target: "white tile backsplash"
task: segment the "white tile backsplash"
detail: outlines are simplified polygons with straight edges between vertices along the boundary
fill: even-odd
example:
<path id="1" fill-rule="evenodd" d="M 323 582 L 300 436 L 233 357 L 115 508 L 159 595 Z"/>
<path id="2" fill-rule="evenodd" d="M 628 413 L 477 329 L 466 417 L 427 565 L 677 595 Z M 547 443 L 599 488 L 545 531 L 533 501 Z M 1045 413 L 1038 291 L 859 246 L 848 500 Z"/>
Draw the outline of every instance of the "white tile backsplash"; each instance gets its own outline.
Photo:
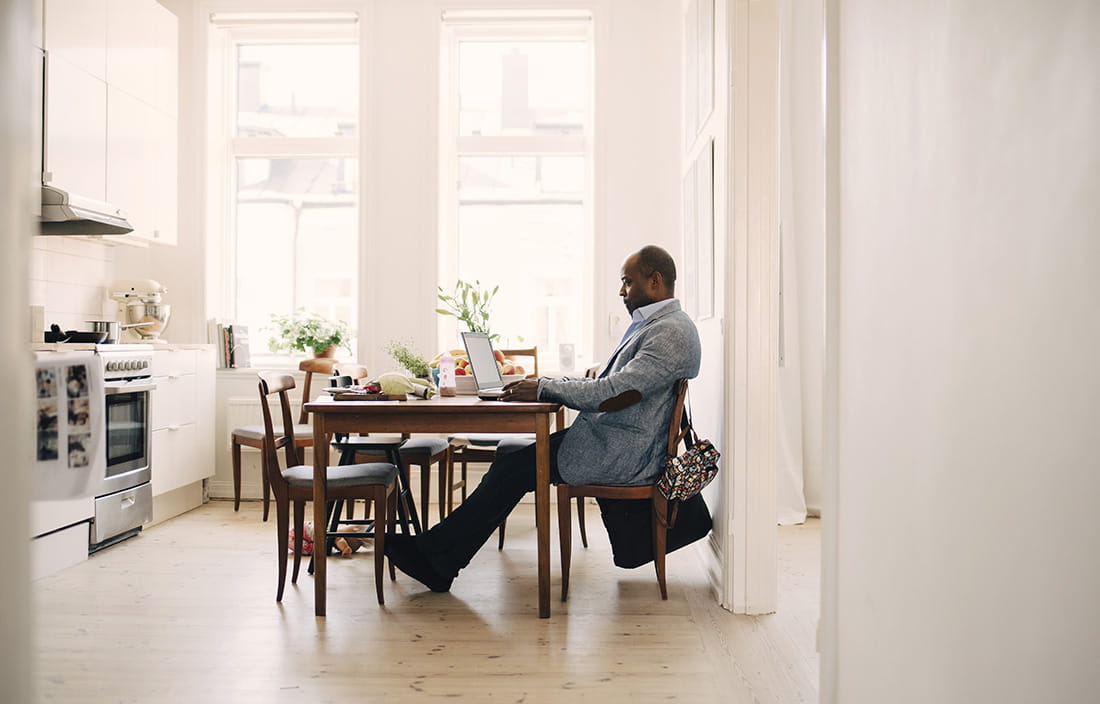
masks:
<path id="1" fill-rule="evenodd" d="M 114 303 L 107 298 L 107 286 L 115 277 L 115 247 L 98 241 L 59 236 L 38 236 L 32 245 L 29 294 L 31 305 L 44 305 L 46 326 L 56 322 L 63 330 L 89 330 L 86 321 L 107 318 L 114 319 Z"/>

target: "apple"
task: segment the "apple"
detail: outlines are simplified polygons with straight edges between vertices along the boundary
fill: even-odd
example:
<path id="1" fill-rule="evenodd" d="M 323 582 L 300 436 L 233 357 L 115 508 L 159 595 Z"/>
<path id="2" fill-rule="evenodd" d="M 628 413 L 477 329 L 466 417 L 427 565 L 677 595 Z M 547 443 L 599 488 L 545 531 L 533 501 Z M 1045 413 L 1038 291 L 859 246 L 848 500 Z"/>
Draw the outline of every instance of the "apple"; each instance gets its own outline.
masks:
<path id="1" fill-rule="evenodd" d="M 514 364 L 510 362 L 503 362 L 501 369 L 501 375 L 511 375 L 517 373 L 514 371 L 515 367 Z"/>
<path id="2" fill-rule="evenodd" d="M 467 375 L 467 372 L 465 368 L 461 367 L 457 367 L 454 371 L 455 376 L 463 376 Z"/>
<path id="3" fill-rule="evenodd" d="M 514 365 L 512 374 L 516 374 L 525 375 L 525 370 L 522 365 Z"/>
<path id="4" fill-rule="evenodd" d="M 494 355 L 498 363 L 504 363 L 506 360 L 503 354 L 500 350 L 494 350 Z"/>

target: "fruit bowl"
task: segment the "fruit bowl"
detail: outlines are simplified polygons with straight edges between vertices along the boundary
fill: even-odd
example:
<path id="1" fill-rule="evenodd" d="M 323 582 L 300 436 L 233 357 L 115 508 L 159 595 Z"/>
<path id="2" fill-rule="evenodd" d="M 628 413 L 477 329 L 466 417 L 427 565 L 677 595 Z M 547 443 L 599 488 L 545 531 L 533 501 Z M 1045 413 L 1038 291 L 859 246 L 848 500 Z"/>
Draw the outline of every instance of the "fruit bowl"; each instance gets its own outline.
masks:
<path id="1" fill-rule="evenodd" d="M 473 375 L 460 375 L 455 377 L 456 383 L 456 393 L 460 395 L 477 395 L 477 388 Z M 511 382 L 523 379 L 526 375 L 505 375 L 502 377 L 504 386 Z"/>
<path id="2" fill-rule="evenodd" d="M 455 376 L 456 393 L 460 395 L 476 395 L 477 391 L 474 377 L 470 375 Z"/>

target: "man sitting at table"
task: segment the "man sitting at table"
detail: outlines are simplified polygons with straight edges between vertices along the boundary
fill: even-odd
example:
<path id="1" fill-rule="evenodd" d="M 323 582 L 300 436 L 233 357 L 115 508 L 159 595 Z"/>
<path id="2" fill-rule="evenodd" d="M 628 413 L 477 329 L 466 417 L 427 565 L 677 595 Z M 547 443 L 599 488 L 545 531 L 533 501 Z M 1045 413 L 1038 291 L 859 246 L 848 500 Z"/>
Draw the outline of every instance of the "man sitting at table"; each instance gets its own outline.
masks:
<path id="1" fill-rule="evenodd" d="M 647 246 L 629 256 L 622 266 L 620 295 L 633 320 L 597 378 L 526 379 L 506 385 L 501 401 L 554 401 L 581 412 L 571 426 L 550 435 L 550 475 L 552 483 L 617 485 L 624 486 L 653 484 L 664 464 L 669 419 L 675 399 L 675 380 L 695 377 L 699 372 L 701 352 L 697 329 L 674 296 L 676 269 L 672 257 L 660 247 Z M 453 580 L 517 505 L 523 495 L 536 489 L 536 456 L 534 443 L 512 453 L 499 454 L 476 489 L 447 517 L 421 536 L 386 535 L 385 553 L 397 568 L 437 592 L 448 592 Z"/>

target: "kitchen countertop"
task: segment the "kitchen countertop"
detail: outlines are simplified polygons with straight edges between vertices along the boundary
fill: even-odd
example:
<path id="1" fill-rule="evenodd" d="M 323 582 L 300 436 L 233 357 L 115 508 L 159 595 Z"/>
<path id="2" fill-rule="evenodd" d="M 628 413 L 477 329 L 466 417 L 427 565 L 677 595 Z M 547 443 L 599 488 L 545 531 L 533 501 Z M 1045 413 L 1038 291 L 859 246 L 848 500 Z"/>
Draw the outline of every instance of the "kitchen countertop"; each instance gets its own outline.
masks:
<path id="1" fill-rule="evenodd" d="M 36 342 L 31 344 L 31 351 L 37 352 L 96 350 L 96 345 L 92 343 L 54 343 Z M 214 345 L 206 343 L 175 343 L 165 342 L 163 343 L 149 343 L 154 351 L 186 350 L 191 349 L 210 349 Z"/>

